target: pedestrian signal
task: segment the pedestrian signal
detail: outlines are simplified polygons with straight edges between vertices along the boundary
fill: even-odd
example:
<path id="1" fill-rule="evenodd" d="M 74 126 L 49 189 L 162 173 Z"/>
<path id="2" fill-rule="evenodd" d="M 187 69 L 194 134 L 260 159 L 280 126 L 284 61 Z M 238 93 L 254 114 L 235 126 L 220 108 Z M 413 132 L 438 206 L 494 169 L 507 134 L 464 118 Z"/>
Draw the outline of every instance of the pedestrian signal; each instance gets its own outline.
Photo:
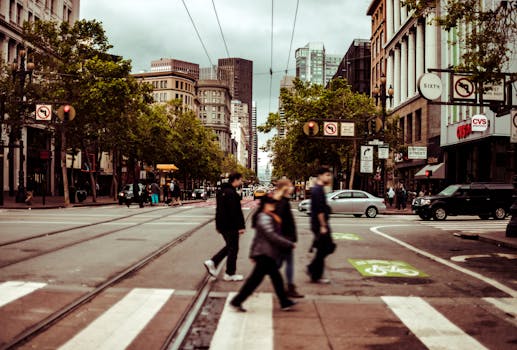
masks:
<path id="1" fill-rule="evenodd" d="M 309 121 L 304 124 L 303 129 L 304 133 L 309 136 L 315 136 L 317 135 L 319 131 L 319 127 L 317 122 L 313 121 Z"/>
<path id="2" fill-rule="evenodd" d="M 74 119 L 76 114 L 75 110 L 73 106 L 66 104 L 68 105 L 64 105 L 60 106 L 57 112 L 58 118 L 62 121 L 70 121 Z"/>
<path id="3" fill-rule="evenodd" d="M 425 172 L 425 176 L 428 178 L 430 178 L 432 175 L 432 171 L 430 170 L 426 170 Z"/>

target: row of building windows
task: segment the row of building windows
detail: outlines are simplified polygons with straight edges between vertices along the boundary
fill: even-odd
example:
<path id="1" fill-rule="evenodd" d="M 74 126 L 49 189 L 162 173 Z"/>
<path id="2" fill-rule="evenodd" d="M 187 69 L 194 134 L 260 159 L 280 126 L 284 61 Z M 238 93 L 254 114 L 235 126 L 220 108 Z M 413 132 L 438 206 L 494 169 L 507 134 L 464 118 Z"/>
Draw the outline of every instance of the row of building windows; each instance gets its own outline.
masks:
<path id="1" fill-rule="evenodd" d="M 194 92 L 194 85 L 186 82 L 175 80 L 175 88 L 179 90 L 183 90 L 189 92 Z M 168 87 L 168 80 L 152 80 L 151 83 L 154 89 L 159 89 L 157 88 L 163 89 L 167 89 Z"/>
<path id="2" fill-rule="evenodd" d="M 34 15 L 33 11 L 28 10 L 28 16 L 25 18 L 23 14 L 24 9 L 22 4 L 14 0 L 0 0 L 0 14 L 4 19 L 8 16 L 11 23 L 21 26 L 23 25 L 24 20 L 28 20 L 29 22 L 41 20 L 38 15 Z M 57 7 L 57 0 L 36 0 L 31 3 L 36 4 L 40 6 L 44 4 L 45 9 L 50 9 L 51 14 L 58 16 Z M 72 11 L 70 7 L 65 4 L 63 7 L 61 20 L 65 22 L 70 22 L 72 19 Z"/>

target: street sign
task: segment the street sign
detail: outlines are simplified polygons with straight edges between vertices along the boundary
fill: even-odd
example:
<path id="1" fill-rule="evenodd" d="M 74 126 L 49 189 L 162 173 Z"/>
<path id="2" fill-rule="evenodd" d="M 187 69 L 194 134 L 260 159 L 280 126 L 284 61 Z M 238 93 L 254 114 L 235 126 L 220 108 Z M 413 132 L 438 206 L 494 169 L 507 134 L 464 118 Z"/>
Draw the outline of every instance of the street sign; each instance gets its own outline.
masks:
<path id="1" fill-rule="evenodd" d="M 374 277 L 428 277 L 428 275 L 418 270 L 406 262 L 400 261 L 392 261 L 372 259 L 348 259 L 349 263 L 353 265 L 363 276 Z"/>
<path id="2" fill-rule="evenodd" d="M 338 136 L 338 123 L 336 122 L 324 122 L 324 128 L 323 132 L 324 136 Z"/>
<path id="3" fill-rule="evenodd" d="M 43 105 L 39 104 L 37 105 L 36 106 L 36 111 L 35 116 L 36 114 L 36 120 L 41 121 L 51 121 L 52 113 L 52 105 Z"/>
<path id="4" fill-rule="evenodd" d="M 341 122 L 341 132 L 340 134 L 343 138 L 343 136 L 348 137 L 354 137 L 355 135 L 355 126 L 354 122 Z"/>
<path id="5" fill-rule="evenodd" d="M 361 146 L 361 155 L 360 159 L 363 161 L 373 161 L 373 146 Z"/>
<path id="6" fill-rule="evenodd" d="M 361 160 L 360 163 L 360 172 L 363 173 L 373 173 L 373 160 Z"/>
<path id="7" fill-rule="evenodd" d="M 468 79 L 468 77 L 459 75 L 453 75 L 453 99 L 474 100 L 476 99 L 475 92 L 475 87 L 473 82 Z"/>
<path id="8" fill-rule="evenodd" d="M 437 75 L 433 73 L 424 73 L 418 80 L 418 90 L 421 96 L 428 100 L 435 100 L 441 97 L 442 91 L 442 87 L 441 78 Z"/>
<path id="9" fill-rule="evenodd" d="M 511 125 L 510 142 L 513 143 L 517 143 L 517 109 L 513 109 L 511 113 Z"/>
<path id="10" fill-rule="evenodd" d="M 378 149 L 378 158 L 381 159 L 388 159 L 389 157 L 389 147 L 385 147 L 379 146 Z"/>
<path id="11" fill-rule="evenodd" d="M 495 101 L 504 102 L 505 100 L 505 87 L 504 80 L 500 80 L 500 81 L 494 84 L 484 84 L 484 88 L 485 90 L 483 94 L 483 100 L 486 101 Z"/>
<path id="12" fill-rule="evenodd" d="M 380 146 L 384 145 L 384 142 L 377 139 L 373 139 L 375 140 L 368 141 L 368 145 L 376 146 Z"/>
<path id="13" fill-rule="evenodd" d="M 415 147 L 409 146 L 408 149 L 408 159 L 427 159 L 427 147 Z"/>

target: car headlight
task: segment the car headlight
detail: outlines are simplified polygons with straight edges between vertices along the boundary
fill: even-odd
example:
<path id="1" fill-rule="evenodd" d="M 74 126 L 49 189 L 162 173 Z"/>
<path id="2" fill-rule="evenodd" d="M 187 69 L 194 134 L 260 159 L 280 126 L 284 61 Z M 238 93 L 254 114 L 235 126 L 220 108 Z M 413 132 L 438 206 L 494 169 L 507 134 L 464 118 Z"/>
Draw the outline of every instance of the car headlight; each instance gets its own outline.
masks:
<path id="1" fill-rule="evenodd" d="M 420 201 L 420 205 L 429 205 L 431 204 L 431 200 L 429 199 L 421 199 Z"/>
<path id="2" fill-rule="evenodd" d="M 120 192 L 119 195 L 120 197 L 124 197 L 124 193 L 122 192 Z"/>

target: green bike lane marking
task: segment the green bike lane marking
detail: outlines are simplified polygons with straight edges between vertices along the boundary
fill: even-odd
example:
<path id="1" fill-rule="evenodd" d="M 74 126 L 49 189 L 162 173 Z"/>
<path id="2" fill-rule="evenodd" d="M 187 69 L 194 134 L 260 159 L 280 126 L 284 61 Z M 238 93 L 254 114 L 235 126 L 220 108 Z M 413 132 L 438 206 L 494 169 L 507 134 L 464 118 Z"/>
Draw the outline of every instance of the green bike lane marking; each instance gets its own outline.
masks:
<path id="1" fill-rule="evenodd" d="M 414 278 L 429 277 L 427 274 L 419 270 L 407 263 L 402 261 L 393 261 L 374 259 L 348 259 L 348 262 L 354 266 L 363 276 L 372 277 L 409 277 Z"/>
<path id="2" fill-rule="evenodd" d="M 338 232 L 336 233 L 332 233 L 332 238 L 336 240 L 348 240 L 355 241 L 362 240 L 362 239 L 359 235 L 352 233 L 344 233 Z"/>

